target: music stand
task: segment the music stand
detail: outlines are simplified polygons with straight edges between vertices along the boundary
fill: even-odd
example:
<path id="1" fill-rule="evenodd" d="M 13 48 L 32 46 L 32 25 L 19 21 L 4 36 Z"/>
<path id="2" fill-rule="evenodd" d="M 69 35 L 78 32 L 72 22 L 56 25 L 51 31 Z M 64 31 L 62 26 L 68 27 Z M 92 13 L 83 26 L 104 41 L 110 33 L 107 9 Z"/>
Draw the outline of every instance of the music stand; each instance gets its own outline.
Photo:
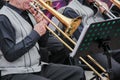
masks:
<path id="1" fill-rule="evenodd" d="M 104 21 L 100 22 L 93 23 L 89 26 L 84 28 L 80 36 L 79 37 L 78 42 L 77 40 L 77 45 L 75 47 L 73 51 L 70 55 L 72 57 L 77 57 L 77 58 L 83 55 L 87 55 L 88 53 L 92 54 L 90 53 L 103 53 L 107 56 L 108 64 L 108 70 L 110 71 L 108 71 L 110 78 L 111 69 L 112 65 L 111 67 L 111 53 L 113 49 L 113 51 L 115 50 L 119 50 L 120 46 L 120 40 L 119 42 L 120 38 L 120 18 L 116 18 L 118 19 Z"/>

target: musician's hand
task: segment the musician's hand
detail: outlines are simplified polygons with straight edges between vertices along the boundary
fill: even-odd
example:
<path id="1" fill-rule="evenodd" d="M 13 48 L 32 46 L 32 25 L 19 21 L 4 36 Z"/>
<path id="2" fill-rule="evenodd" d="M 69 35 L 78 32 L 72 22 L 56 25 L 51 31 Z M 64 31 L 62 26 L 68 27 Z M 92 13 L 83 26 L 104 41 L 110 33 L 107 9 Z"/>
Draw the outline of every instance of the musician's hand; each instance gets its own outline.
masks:
<path id="1" fill-rule="evenodd" d="M 97 7 L 101 13 L 105 12 L 107 8 L 107 10 L 109 10 L 108 5 L 104 2 L 100 0 L 88 0 L 89 3 L 94 3 L 98 6 Z"/>
<path id="2" fill-rule="evenodd" d="M 45 34 L 46 32 L 46 25 L 45 21 L 41 21 L 34 26 L 34 30 L 41 36 Z"/>
<path id="3" fill-rule="evenodd" d="M 100 1 L 99 4 L 100 4 L 99 9 L 100 12 L 103 13 L 107 11 L 105 10 L 109 10 L 109 9 L 108 5 L 104 2 Z"/>
<path id="4" fill-rule="evenodd" d="M 39 23 L 42 19 L 43 21 L 43 16 L 37 11 L 33 8 L 30 8 L 29 10 L 30 12 L 34 17 L 37 23 Z M 39 8 L 38 7 L 38 9 L 39 9 Z"/>

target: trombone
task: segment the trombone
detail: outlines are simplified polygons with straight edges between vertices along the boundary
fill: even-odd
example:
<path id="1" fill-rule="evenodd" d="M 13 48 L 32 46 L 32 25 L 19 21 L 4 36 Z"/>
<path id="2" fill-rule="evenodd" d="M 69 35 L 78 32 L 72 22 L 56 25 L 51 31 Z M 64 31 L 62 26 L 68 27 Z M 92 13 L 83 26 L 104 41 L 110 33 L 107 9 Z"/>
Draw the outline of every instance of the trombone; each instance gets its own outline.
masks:
<path id="1" fill-rule="evenodd" d="M 95 7 L 100 8 L 98 7 L 103 7 L 105 9 L 104 13 L 111 19 L 117 18 L 113 13 L 112 14 L 110 10 L 109 10 L 98 1 L 100 0 L 94 0 L 94 3 L 93 3 Z"/>
<path id="2" fill-rule="evenodd" d="M 60 20 L 65 26 L 66 24 L 67 29 L 66 27 L 65 33 L 69 36 L 71 36 L 78 27 L 80 25 L 81 21 L 81 17 L 76 17 L 78 18 L 72 19 L 68 18 L 62 15 L 56 11 L 43 1 L 41 0 L 34 0 L 34 2 L 29 4 L 31 5 L 31 6 L 36 9 L 37 7 L 36 6 L 40 5 L 44 7 L 45 8 L 50 12 L 57 18 L 59 19 L 57 20 Z M 41 14 L 46 18 L 43 14 L 45 14 L 41 12 L 41 10 L 39 10 L 37 11 L 41 13 L 39 14 Z M 46 19 L 49 21 L 51 20 Z M 53 22 L 52 24 L 54 25 Z"/>
<path id="3" fill-rule="evenodd" d="M 30 2 L 30 5 L 36 10 L 47 20 L 58 30 L 73 44 L 76 45 L 76 41 L 75 43 L 69 36 L 71 36 L 73 33 L 77 28 L 80 24 L 82 20 L 81 21 L 81 17 L 78 17 L 74 19 L 71 19 L 64 16 L 59 13 L 52 8 L 42 0 L 36 0 L 38 1 L 34 0 L 33 2 Z M 41 5 L 44 7 L 50 12 L 57 18 L 59 19 L 57 20 L 60 20 L 65 26 L 66 24 L 67 29 L 64 31 L 66 32 L 64 32 L 50 20 L 40 9 L 38 11 L 37 6 Z M 47 26 L 45 27 L 55 36 L 70 50 L 73 51 L 73 49 L 65 42 L 52 30 Z M 89 66 L 89 62 L 88 64 L 81 56 L 80 58 L 81 60 L 86 63 L 87 66 L 91 68 L 89 69 L 91 69 L 103 80 L 107 79 L 103 77 L 102 77 L 100 73 L 98 73 L 90 64 Z M 101 66 L 89 55 L 86 56 L 89 58 L 90 58 L 90 60 L 94 61 L 96 65 L 100 68 L 105 72 L 107 71 Z"/>
<path id="4" fill-rule="evenodd" d="M 47 20 L 59 31 L 72 43 L 75 45 L 77 44 L 68 36 L 71 36 L 73 33 L 77 28 L 80 24 L 81 22 L 81 17 L 78 17 L 74 19 L 71 19 L 64 16 L 59 13 L 52 8 L 43 1 L 41 0 L 39 0 L 39 2 L 35 0 L 32 2 L 30 2 L 30 5 L 36 10 Z M 65 33 L 54 23 L 39 9 L 40 10 L 36 9 L 41 5 L 43 6 L 43 4 L 45 8 L 49 11 L 52 11 L 50 12 L 54 15 L 60 20 L 67 26 L 67 28 L 65 32 Z M 55 36 L 68 48 L 72 51 L 73 51 L 71 47 L 66 43 L 55 33 L 54 34 L 54 30 L 53 32 L 49 27 L 45 27 Z"/>

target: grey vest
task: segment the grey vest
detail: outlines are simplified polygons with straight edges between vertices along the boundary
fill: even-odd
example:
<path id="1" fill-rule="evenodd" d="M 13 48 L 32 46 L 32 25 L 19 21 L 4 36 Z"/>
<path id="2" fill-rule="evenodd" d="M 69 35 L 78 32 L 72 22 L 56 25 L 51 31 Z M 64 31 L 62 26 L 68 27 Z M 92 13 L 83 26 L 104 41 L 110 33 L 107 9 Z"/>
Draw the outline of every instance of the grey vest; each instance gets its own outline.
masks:
<path id="1" fill-rule="evenodd" d="M 12 74 L 17 73 L 26 73 L 37 72 L 41 70 L 41 65 L 39 65 L 40 57 L 39 53 L 38 52 L 39 46 L 38 48 L 38 43 L 36 43 L 36 45 L 26 53 L 24 54 L 26 55 L 24 55 L 15 61 L 13 62 L 8 62 L 3 56 L 1 51 L 0 54 L 0 69 L 2 73 L 2 75 Z M 23 40 L 24 38 L 30 34 L 32 30 L 32 26 L 26 21 L 17 13 L 13 10 L 6 6 L 5 6 L 0 10 L 0 14 L 3 14 L 7 16 L 13 26 L 15 30 L 16 36 L 16 44 Z M 32 16 L 31 14 L 30 18 L 33 18 L 31 19 L 33 23 L 34 25 L 35 23 L 35 21 Z"/>
<path id="2" fill-rule="evenodd" d="M 82 22 L 83 26 L 88 26 L 92 23 L 94 22 L 103 21 L 104 20 L 102 15 L 100 15 L 102 14 L 98 12 L 98 14 L 97 12 L 95 16 L 93 11 L 94 10 L 92 10 L 88 7 L 84 5 L 83 5 L 77 0 L 72 0 L 68 5 L 60 9 L 59 12 L 62 13 L 65 8 L 68 7 L 72 8 L 78 15 L 82 17 Z"/>

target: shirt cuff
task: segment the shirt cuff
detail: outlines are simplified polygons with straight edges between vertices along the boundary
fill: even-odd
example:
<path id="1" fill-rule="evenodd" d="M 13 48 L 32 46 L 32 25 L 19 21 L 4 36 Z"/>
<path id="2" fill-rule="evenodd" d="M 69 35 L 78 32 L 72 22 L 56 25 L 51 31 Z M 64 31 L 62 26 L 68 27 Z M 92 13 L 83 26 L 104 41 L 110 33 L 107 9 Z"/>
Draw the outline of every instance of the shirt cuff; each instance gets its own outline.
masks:
<path id="1" fill-rule="evenodd" d="M 29 36 L 34 42 L 37 42 L 40 38 L 41 36 L 34 30 L 33 29 Z"/>

